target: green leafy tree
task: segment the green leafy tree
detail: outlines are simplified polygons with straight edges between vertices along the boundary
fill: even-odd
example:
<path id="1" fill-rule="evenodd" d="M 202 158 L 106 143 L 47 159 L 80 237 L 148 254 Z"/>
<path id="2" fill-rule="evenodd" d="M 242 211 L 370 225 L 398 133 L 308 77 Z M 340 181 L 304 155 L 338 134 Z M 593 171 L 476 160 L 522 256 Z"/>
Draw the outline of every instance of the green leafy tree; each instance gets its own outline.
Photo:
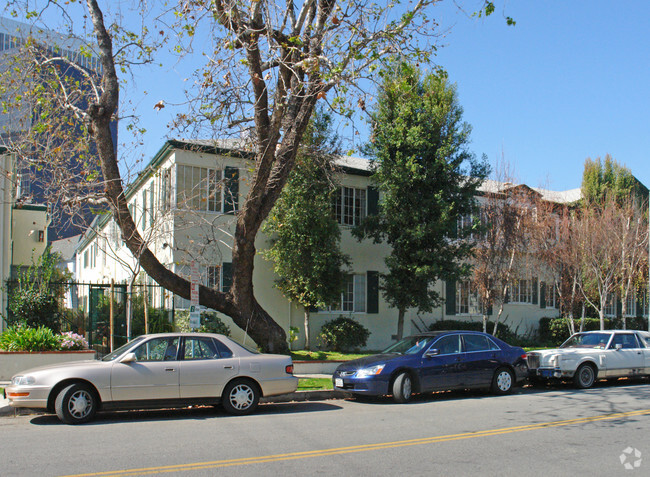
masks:
<path id="1" fill-rule="evenodd" d="M 471 127 L 462 120 L 463 109 L 458 103 L 455 87 L 449 83 L 445 72 L 422 74 L 419 69 L 408 63 L 400 63 L 384 73 L 384 80 L 373 115 L 372 139 L 367 149 L 374 159 L 373 179 L 382 194 L 377 215 L 369 216 L 355 233 L 358 238 L 371 237 L 376 241 L 386 241 L 391 247 L 391 253 L 384 259 L 389 273 L 382 274 L 380 287 L 387 302 L 399 311 L 397 333 L 398 338 L 402 337 L 405 311 L 412 306 L 423 312 L 428 312 L 441 303 L 441 297 L 431 287 L 438 280 L 456 280 L 469 274 L 467 260 L 471 255 L 471 244 L 461 238 L 472 231 L 463 229 L 456 235 L 457 218 L 471 213 L 475 206 L 474 199 L 477 189 L 487 175 L 488 167 L 484 161 L 477 161 L 467 149 Z"/>
<path id="2" fill-rule="evenodd" d="M 647 198 L 648 193 L 648 189 L 640 183 L 628 168 L 620 164 L 607 153 L 604 160 L 598 158 L 594 160 L 587 158 L 584 167 L 582 184 L 581 188 L 584 201 L 588 204 L 603 204 L 606 199 L 611 195 L 620 205 L 628 201 L 632 198 L 637 199 L 639 205 Z"/>
<path id="3" fill-rule="evenodd" d="M 272 236 L 271 246 L 263 255 L 274 263 L 274 271 L 279 277 L 275 284 L 289 300 L 304 307 L 305 349 L 310 350 L 310 308 L 326 307 L 340 296 L 345 275 L 343 269 L 349 262 L 348 257 L 340 251 L 340 229 L 331 212 L 333 195 L 337 188 L 333 161 L 338 150 L 338 138 L 332 131 L 332 117 L 322 110 L 317 110 L 303 138 L 303 146 L 296 160 L 296 164 L 281 195 L 264 227 L 264 231 Z"/>

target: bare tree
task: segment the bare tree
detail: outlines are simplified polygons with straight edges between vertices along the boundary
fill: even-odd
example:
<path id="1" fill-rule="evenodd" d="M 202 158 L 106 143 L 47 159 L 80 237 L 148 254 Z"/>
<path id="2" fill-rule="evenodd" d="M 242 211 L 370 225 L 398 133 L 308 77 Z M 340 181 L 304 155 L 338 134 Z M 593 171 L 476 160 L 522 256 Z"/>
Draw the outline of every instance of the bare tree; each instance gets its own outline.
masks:
<path id="1" fill-rule="evenodd" d="M 613 231 L 619 219 L 619 208 L 614 198 L 607 198 L 601 206 L 593 202 L 587 207 L 582 208 L 574 230 L 578 238 L 578 242 L 582 253 L 582 271 L 584 278 L 580 283 L 581 291 L 585 300 L 599 315 L 601 331 L 605 328 L 604 317 L 607 303 L 614 298 L 623 262 L 622 243 Z"/>

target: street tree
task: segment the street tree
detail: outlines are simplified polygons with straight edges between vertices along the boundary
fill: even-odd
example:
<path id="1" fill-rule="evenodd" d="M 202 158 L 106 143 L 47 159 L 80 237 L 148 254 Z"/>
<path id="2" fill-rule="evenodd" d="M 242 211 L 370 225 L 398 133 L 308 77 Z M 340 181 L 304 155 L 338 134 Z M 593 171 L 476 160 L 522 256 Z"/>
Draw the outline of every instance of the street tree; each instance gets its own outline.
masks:
<path id="1" fill-rule="evenodd" d="M 412 64 L 397 60 L 384 74 L 376 105 L 372 113 L 372 137 L 367 148 L 373 160 L 372 181 L 381 193 L 377 214 L 370 214 L 354 232 L 359 239 L 367 237 L 387 243 L 392 248 L 385 261 L 388 272 L 380 275 L 380 290 L 390 306 L 398 309 L 397 338 L 402 338 L 406 309 L 415 308 L 420 312 L 429 312 L 443 300 L 432 287 L 437 280 L 456 280 L 469 274 L 467 259 L 471 256 L 472 244 L 462 239 L 470 230 L 460 230 L 458 237 L 454 236 L 458 217 L 474 211 L 477 189 L 487 175 L 488 165 L 478 160 L 467 150 L 471 128 L 462 118 L 463 110 L 458 101 L 455 85 L 450 84 L 445 72 L 423 73 Z"/>
<path id="2" fill-rule="evenodd" d="M 263 252 L 264 256 L 273 262 L 274 271 L 279 277 L 275 284 L 290 301 L 304 307 L 304 349 L 310 350 L 310 313 L 312 308 L 326 308 L 340 296 L 349 259 L 340 249 L 340 229 L 331 211 L 334 194 L 338 187 L 334 161 L 340 152 L 339 141 L 332 128 L 332 116 L 319 107 L 315 113 L 303 137 L 302 146 L 296 160 L 296 164 L 282 193 L 263 228 L 264 232 L 271 236 L 271 246 Z"/>
<path id="3" fill-rule="evenodd" d="M 487 322 L 490 314 L 497 308 L 492 334 L 496 334 L 504 310 L 504 306 L 509 300 L 513 285 L 530 289 L 533 294 L 536 286 L 529 277 L 517 283 L 519 273 L 531 269 L 535 258 L 530 249 L 532 237 L 531 232 L 531 224 L 534 219 L 534 205 L 538 197 L 537 193 L 525 186 L 516 184 L 508 170 L 507 163 L 497 165 L 493 180 L 487 182 L 479 202 L 480 210 L 473 223 L 478 224 L 483 228 L 473 238 L 474 249 L 473 253 L 472 282 L 478 294 L 483 317 L 483 329 L 487 332 Z"/>
<path id="4" fill-rule="evenodd" d="M 585 161 L 581 189 L 584 202 L 602 204 L 609 196 L 613 196 L 620 205 L 632 199 L 637 201 L 639 205 L 647 199 L 648 191 L 634 176 L 628 168 L 618 163 L 611 155 L 607 154 L 602 161 L 600 157 L 593 160 L 588 157 Z"/>
<path id="5" fill-rule="evenodd" d="M 86 138 L 97 152 L 103 179 L 102 198 L 119 226 L 126 245 L 138 259 L 146 273 L 167 289 L 183 297 L 190 297 L 190 282 L 170 270 L 148 248 L 139 233 L 127 206 L 117 153 L 110 128 L 120 105 L 121 82 L 133 64 L 153 61 L 157 52 L 149 40 L 160 33 L 153 45 L 169 43 L 177 53 L 204 54 L 205 66 L 195 71 L 192 91 L 194 108 L 179 117 L 178 124 L 184 131 L 197 132 L 206 124 L 221 137 L 245 134 L 253 165 L 248 192 L 237 214 L 232 252 L 233 280 L 228 293 L 199 287 L 200 304 L 228 315 L 266 351 L 287 352 L 285 332 L 257 302 L 253 287 L 253 269 L 256 235 L 280 195 L 294 165 L 300 142 L 317 101 L 327 98 L 339 111 L 350 112 L 358 97 L 354 92 L 372 72 L 381 58 L 394 54 L 425 61 L 433 49 L 437 26 L 426 17 L 438 0 L 420 0 L 396 7 L 394 3 L 384 4 L 369 1 L 305 0 L 301 2 L 264 0 L 249 3 L 242 0 L 206 2 L 196 1 L 162 5 L 160 14 L 149 24 L 151 5 L 141 1 L 142 24 L 138 32 L 130 31 L 119 24 L 122 4 L 115 6 L 116 16 L 106 21 L 98 0 L 85 0 L 85 12 L 73 13 L 74 8 L 82 3 L 54 0 L 33 3 L 20 0 L 10 0 L 9 8 L 26 11 L 27 18 L 39 20 L 46 8 L 59 9 L 64 19 L 82 18 L 91 20 L 93 42 L 87 46 L 95 51 L 101 63 L 101 81 L 89 74 L 84 78 L 91 83 L 88 101 L 73 102 L 75 87 L 60 84 L 61 109 L 70 112 L 74 124 L 85 124 Z M 492 2 L 483 2 L 481 12 L 487 14 L 495 10 Z M 199 32 L 206 32 L 206 41 L 198 41 Z"/>

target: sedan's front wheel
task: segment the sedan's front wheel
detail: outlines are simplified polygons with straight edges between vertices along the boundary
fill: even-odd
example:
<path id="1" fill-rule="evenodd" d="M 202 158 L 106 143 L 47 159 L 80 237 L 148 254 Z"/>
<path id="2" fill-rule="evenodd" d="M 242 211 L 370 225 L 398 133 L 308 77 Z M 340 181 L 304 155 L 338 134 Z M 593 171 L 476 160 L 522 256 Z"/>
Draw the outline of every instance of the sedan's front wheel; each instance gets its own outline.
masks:
<path id="1" fill-rule="evenodd" d="M 79 383 L 68 386 L 60 391 L 55 400 L 55 408 L 58 418 L 63 422 L 67 424 L 80 424 L 90 421 L 94 416 L 98 408 L 98 401 L 90 387 L 82 383 Z"/>
<path id="2" fill-rule="evenodd" d="M 229 413 L 237 415 L 244 415 L 253 412 L 257 406 L 259 401 L 260 393 L 256 384 L 246 379 L 238 379 L 229 383 L 224 390 L 222 397 L 222 403 L 225 410 Z"/>
<path id="3" fill-rule="evenodd" d="M 393 395 L 393 400 L 397 403 L 404 403 L 411 399 L 412 391 L 412 382 L 409 373 L 403 372 L 396 377 L 393 383 L 392 389 Z"/>
<path id="4" fill-rule="evenodd" d="M 573 379 L 576 386 L 581 389 L 586 389 L 592 387 L 596 379 L 596 372 L 593 366 L 586 364 L 582 364 L 577 370 L 575 374 Z"/>

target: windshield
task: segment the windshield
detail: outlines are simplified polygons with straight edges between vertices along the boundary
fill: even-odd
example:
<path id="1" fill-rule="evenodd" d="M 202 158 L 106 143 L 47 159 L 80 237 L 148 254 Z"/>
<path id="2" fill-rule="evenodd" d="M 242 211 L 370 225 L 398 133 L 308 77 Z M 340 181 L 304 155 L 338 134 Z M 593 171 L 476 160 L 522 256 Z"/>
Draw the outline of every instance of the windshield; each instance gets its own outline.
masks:
<path id="1" fill-rule="evenodd" d="M 609 341 L 612 333 L 583 333 L 574 335 L 561 345 L 560 348 L 587 348 L 604 349 Z"/>
<path id="2" fill-rule="evenodd" d="M 382 353 L 413 354 L 420 352 L 430 344 L 435 337 L 431 336 L 410 336 L 399 341 L 385 349 Z"/>
<path id="3" fill-rule="evenodd" d="M 124 353 L 124 351 L 130 348 L 144 339 L 145 338 L 141 336 L 136 338 L 115 350 L 102 358 L 102 361 L 112 361 L 116 359 L 116 358 Z"/>

